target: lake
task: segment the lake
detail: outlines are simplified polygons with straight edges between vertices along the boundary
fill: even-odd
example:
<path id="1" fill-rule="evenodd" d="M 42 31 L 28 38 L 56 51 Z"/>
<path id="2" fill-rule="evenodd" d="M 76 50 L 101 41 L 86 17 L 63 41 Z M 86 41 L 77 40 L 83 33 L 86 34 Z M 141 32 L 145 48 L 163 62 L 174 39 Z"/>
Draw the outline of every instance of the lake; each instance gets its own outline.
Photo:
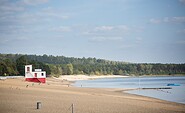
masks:
<path id="1" fill-rule="evenodd" d="M 179 76 L 171 77 L 173 76 L 155 77 L 146 77 L 141 76 L 143 77 L 137 77 L 119 78 L 110 78 L 102 79 L 88 80 L 84 80 L 76 81 L 74 84 L 74 86 L 79 87 L 83 86 L 81 87 L 98 88 L 130 88 L 128 89 L 132 88 L 137 90 L 133 90 L 127 91 L 127 93 L 134 94 L 151 97 L 160 99 L 174 102 L 181 103 L 185 104 L 185 76 Z M 148 90 L 138 89 L 139 88 L 163 88 L 165 87 L 169 87 L 172 89 L 146 89 Z M 178 86 L 166 86 L 169 84 L 174 84 Z"/>

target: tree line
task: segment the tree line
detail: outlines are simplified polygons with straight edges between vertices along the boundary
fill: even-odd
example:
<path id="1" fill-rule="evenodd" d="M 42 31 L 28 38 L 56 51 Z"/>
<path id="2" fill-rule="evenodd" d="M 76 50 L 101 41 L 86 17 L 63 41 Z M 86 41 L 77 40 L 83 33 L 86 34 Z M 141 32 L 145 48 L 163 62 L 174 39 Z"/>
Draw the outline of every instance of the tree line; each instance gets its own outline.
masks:
<path id="1" fill-rule="evenodd" d="M 30 60 L 25 56 L 20 56 L 19 58 L 15 59 L 15 62 L 13 59 L 5 58 L 7 57 L 3 58 L 1 55 L 0 60 L 0 76 L 10 76 L 23 75 L 21 76 L 25 75 L 25 67 L 23 66 L 30 64 L 34 65 L 33 66 L 33 70 L 36 69 L 42 69 L 48 73 L 48 74 L 52 74 L 51 73 L 49 66 L 41 62 L 33 61 L 35 60 Z"/>
<path id="2" fill-rule="evenodd" d="M 7 75 L 5 76 L 12 75 L 24 75 L 24 65 L 31 64 L 33 65 L 33 69 L 39 68 L 45 71 L 46 71 L 47 75 L 52 75 L 56 76 L 63 75 L 75 75 L 79 74 L 90 75 L 164 75 L 185 74 L 185 64 L 170 64 L 150 63 L 133 63 L 123 62 L 111 61 L 102 59 L 90 58 L 78 58 L 61 56 L 43 55 L 32 55 L 12 54 L 0 54 L 0 75 Z"/>

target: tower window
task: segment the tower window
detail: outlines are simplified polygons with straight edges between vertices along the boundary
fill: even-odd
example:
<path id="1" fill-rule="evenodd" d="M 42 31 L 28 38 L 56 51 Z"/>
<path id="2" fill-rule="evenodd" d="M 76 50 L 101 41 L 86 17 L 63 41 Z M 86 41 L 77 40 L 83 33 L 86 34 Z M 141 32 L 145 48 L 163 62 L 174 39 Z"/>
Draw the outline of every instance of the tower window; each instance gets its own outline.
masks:
<path id="1" fill-rule="evenodd" d="M 27 72 L 30 72 L 30 67 L 27 67 Z"/>

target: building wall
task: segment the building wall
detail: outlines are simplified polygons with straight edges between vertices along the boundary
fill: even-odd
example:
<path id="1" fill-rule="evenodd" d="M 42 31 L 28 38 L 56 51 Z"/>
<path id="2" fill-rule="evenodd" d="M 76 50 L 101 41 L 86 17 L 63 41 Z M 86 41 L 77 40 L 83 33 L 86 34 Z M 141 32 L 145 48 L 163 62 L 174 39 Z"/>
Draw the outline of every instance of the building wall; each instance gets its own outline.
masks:
<path id="1" fill-rule="evenodd" d="M 44 71 L 38 71 L 32 72 L 32 65 L 26 65 L 25 68 L 25 78 L 46 78 L 46 72 Z M 37 73 L 37 76 L 35 76 L 35 73 Z"/>
<path id="2" fill-rule="evenodd" d="M 25 78 L 33 78 L 32 69 L 32 65 L 26 65 L 25 68 Z"/>
<path id="3" fill-rule="evenodd" d="M 38 72 L 31 72 L 33 73 L 33 77 L 35 77 L 35 73 L 37 73 L 37 77 L 35 78 L 46 78 L 46 72 L 45 71 L 42 71 Z"/>
<path id="4" fill-rule="evenodd" d="M 33 78 L 33 76 L 32 72 L 27 73 L 25 74 L 25 78 Z"/>
<path id="5" fill-rule="evenodd" d="M 32 72 L 32 65 L 26 65 L 25 68 L 25 73 L 28 72 Z M 29 67 L 29 71 L 27 70 Z"/>

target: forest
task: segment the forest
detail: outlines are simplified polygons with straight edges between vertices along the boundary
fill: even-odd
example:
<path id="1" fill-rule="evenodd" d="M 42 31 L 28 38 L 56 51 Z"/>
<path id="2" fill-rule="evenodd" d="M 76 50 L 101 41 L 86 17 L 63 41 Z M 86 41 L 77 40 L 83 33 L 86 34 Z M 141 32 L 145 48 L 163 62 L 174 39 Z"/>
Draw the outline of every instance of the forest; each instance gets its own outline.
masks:
<path id="1" fill-rule="evenodd" d="M 174 75 L 181 74 L 181 75 L 185 74 L 185 64 L 172 64 L 150 63 L 134 63 L 115 61 L 111 61 L 102 59 L 90 58 L 78 58 L 61 56 L 45 55 L 47 54 L 41 55 L 33 55 L 13 54 L 0 54 L 0 76 L 14 76 L 19 75 L 24 76 L 24 66 L 29 64 L 33 65 L 33 69 L 37 69 L 39 68 L 47 72 L 47 76 L 54 76 L 58 77 L 60 75 L 76 75 L 80 74 L 87 75 L 126 75 L 130 76 L 149 75 Z"/>

